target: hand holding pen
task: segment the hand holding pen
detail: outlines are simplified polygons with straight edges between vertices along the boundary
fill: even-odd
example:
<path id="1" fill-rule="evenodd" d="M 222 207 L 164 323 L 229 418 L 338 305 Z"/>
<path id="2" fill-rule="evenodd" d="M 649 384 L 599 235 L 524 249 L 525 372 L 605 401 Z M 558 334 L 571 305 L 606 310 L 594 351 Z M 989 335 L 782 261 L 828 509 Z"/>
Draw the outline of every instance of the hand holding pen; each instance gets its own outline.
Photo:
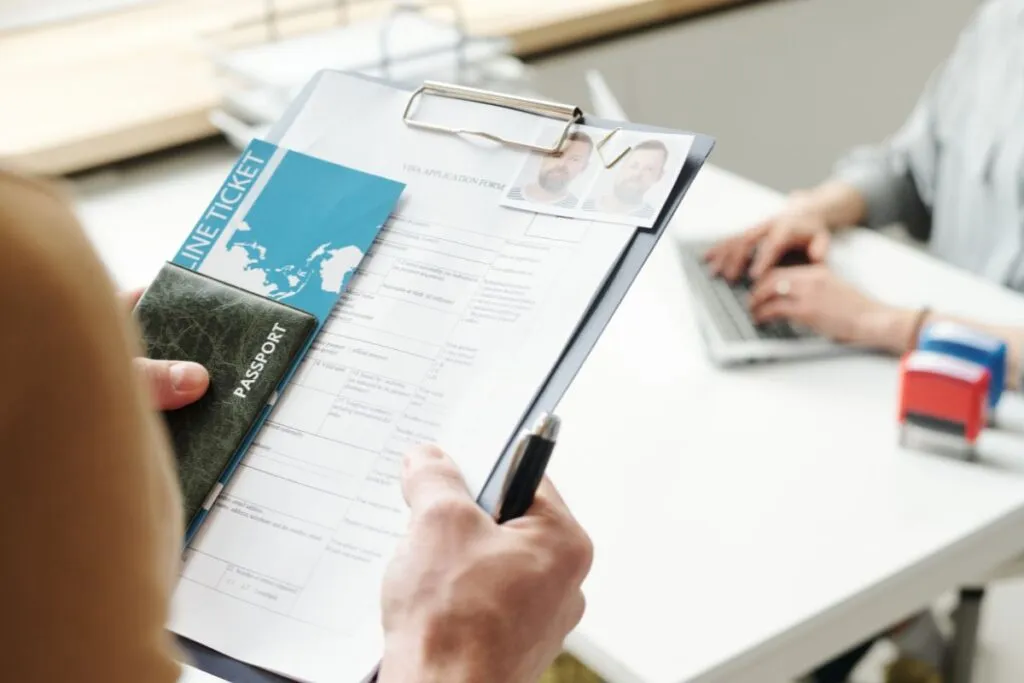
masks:
<path id="1" fill-rule="evenodd" d="M 522 511 L 515 524 L 498 524 L 472 498 L 457 466 L 438 448 L 421 449 L 408 456 L 403 470 L 403 492 L 410 509 L 410 526 L 386 573 L 382 597 L 385 652 L 377 677 L 378 683 L 396 683 L 414 680 L 485 681 L 495 683 L 538 680 L 560 651 L 565 637 L 578 623 L 585 607 L 581 587 L 593 561 L 590 541 L 543 472 L 557 436 L 557 420 L 543 420 L 523 437 L 499 519 L 509 520 Z"/>

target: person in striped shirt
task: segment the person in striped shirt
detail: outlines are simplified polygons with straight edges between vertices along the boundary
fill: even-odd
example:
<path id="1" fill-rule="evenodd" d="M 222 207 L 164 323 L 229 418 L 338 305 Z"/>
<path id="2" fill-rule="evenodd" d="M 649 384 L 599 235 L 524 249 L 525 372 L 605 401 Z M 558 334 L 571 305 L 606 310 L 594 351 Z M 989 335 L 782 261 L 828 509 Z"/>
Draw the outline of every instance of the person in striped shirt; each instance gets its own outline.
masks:
<path id="1" fill-rule="evenodd" d="M 603 213 L 620 214 L 641 218 L 651 218 L 655 212 L 655 207 L 644 200 L 647 192 L 660 181 L 663 175 L 669 153 L 663 142 L 652 139 L 636 145 L 615 167 L 615 178 L 608 191 L 602 195 L 585 201 L 583 207 L 584 211 L 598 211 Z"/>
<path id="2" fill-rule="evenodd" d="M 568 209 L 576 208 L 579 203 L 579 197 L 570 191 L 571 183 L 588 168 L 594 145 L 592 139 L 584 132 L 574 132 L 568 136 L 567 143 L 560 154 L 542 156 L 535 181 L 526 185 L 518 185 L 511 188 L 508 195 L 509 199 L 529 202 Z"/>

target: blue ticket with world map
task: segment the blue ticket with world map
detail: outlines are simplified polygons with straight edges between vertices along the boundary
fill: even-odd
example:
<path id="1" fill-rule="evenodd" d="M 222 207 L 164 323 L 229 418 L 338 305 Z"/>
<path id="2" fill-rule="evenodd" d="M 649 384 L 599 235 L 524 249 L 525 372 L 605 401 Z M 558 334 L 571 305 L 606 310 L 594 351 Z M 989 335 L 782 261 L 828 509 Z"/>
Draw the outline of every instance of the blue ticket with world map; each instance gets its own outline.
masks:
<path id="1" fill-rule="evenodd" d="M 174 263 L 314 314 L 323 323 L 398 201 L 405 184 L 274 146 L 266 141 L 254 140 L 241 156 L 202 216 L 173 259 Z"/>
<path id="2" fill-rule="evenodd" d="M 243 152 L 185 240 L 143 294 L 134 311 L 149 358 L 201 362 L 211 375 L 209 389 L 197 403 L 163 414 L 174 448 L 182 496 L 186 546 L 197 532 L 322 327 L 349 284 L 400 199 L 405 184 L 275 146 L 255 139 Z"/>

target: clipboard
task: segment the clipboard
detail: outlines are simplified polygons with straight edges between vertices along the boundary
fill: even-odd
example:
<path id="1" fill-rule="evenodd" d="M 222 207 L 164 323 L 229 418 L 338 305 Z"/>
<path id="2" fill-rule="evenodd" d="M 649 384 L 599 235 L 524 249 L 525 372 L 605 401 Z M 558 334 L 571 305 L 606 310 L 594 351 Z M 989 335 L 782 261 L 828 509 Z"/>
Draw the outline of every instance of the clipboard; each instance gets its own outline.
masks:
<path id="1" fill-rule="evenodd" d="M 428 83 L 414 91 L 363 74 L 346 74 L 409 91 L 410 97 L 404 116 L 406 125 L 443 134 L 476 136 L 523 149 L 556 153 L 574 124 L 585 124 L 609 129 L 609 137 L 620 129 L 650 133 L 678 134 L 682 131 L 626 122 L 610 121 L 585 115 L 581 107 L 445 84 Z M 515 447 L 519 433 L 545 413 L 552 413 L 595 345 L 651 253 L 666 230 L 697 174 L 711 153 L 715 140 L 709 136 L 693 133 L 693 140 L 682 168 L 653 227 L 636 229 L 619 260 L 594 298 L 588 310 L 541 388 L 523 415 L 486 482 L 477 502 L 487 512 L 493 514 L 498 506 L 515 457 Z M 510 140 L 491 135 L 487 132 L 456 129 L 414 120 L 414 100 L 423 93 L 477 102 L 482 106 L 498 106 L 569 122 L 558 141 L 549 148 L 539 148 L 526 141 Z M 232 683 L 295 683 L 289 679 L 234 659 L 187 638 L 175 636 L 193 666 Z M 281 140 L 327 71 L 320 71 L 302 90 L 279 121 L 269 130 L 266 140 L 276 144 Z M 602 159 L 607 167 L 615 162 Z"/>

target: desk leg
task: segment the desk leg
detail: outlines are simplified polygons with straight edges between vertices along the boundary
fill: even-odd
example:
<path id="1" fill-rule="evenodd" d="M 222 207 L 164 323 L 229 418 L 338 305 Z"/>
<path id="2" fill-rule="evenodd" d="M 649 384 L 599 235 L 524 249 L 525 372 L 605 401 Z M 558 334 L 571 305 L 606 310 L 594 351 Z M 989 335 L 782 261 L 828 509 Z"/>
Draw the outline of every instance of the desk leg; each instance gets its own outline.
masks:
<path id="1" fill-rule="evenodd" d="M 960 590 L 959 602 L 953 614 L 954 631 L 947 664 L 946 683 L 971 683 L 980 621 L 981 609 L 984 596 L 984 588 L 964 588 Z"/>
<path id="2" fill-rule="evenodd" d="M 863 659 L 881 636 L 876 636 L 856 646 L 817 668 L 806 679 L 806 683 L 844 683 L 849 680 L 850 675 Z"/>

